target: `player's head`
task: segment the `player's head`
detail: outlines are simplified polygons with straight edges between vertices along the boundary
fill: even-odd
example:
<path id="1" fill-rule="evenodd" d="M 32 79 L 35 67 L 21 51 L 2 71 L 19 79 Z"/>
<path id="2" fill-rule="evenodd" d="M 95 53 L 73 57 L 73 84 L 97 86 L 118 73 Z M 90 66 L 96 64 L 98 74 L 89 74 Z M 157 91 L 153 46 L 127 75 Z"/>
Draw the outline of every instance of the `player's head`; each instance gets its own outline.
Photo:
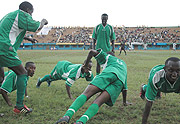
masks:
<path id="1" fill-rule="evenodd" d="M 171 82 L 172 84 L 174 82 L 179 78 L 180 74 L 180 59 L 176 57 L 172 57 L 168 58 L 165 62 L 165 66 L 164 69 L 166 73 L 166 76 L 167 80 Z"/>
<path id="2" fill-rule="evenodd" d="M 33 63 L 35 62 L 28 62 L 25 64 L 25 68 L 27 71 L 28 76 L 32 77 L 34 75 L 36 68 L 35 64 Z"/>
<path id="3" fill-rule="evenodd" d="M 19 6 L 19 9 L 24 11 L 30 14 L 31 16 L 34 10 L 33 5 L 30 3 L 26 1 L 22 2 Z"/>
<path id="4" fill-rule="evenodd" d="M 88 64 L 88 66 L 85 70 L 83 67 L 84 72 L 86 73 L 90 71 L 91 71 L 92 65 L 92 61 L 90 60 Z M 86 61 L 86 59 L 84 62 L 85 65 Z"/>
<path id="5" fill-rule="evenodd" d="M 101 18 L 103 26 L 104 25 L 106 25 L 108 18 L 108 16 L 105 12 L 104 14 L 102 14 Z"/>

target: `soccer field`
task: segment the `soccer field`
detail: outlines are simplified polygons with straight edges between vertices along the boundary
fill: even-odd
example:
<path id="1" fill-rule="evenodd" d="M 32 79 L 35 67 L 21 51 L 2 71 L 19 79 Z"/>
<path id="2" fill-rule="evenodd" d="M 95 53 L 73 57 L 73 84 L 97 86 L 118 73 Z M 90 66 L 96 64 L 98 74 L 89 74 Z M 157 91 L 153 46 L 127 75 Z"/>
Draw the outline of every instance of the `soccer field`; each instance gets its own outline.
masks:
<path id="1" fill-rule="evenodd" d="M 18 54 L 24 65 L 27 61 L 33 61 L 36 65 L 36 71 L 34 77 L 30 78 L 28 82 L 28 94 L 29 98 L 25 98 L 24 103 L 29 107 L 33 107 L 33 111 L 30 115 L 24 116 L 20 115 L 16 115 L 12 112 L 13 107 L 9 107 L 4 100 L 2 96 L 0 96 L 0 113 L 6 114 L 2 117 L 0 117 L 0 124 L 52 124 L 56 122 L 60 117 L 64 115 L 66 111 L 73 102 L 68 96 L 66 92 L 65 84 L 64 80 L 52 82 L 51 86 L 47 88 L 47 83 L 43 83 L 39 89 L 35 87 L 37 82 L 38 77 L 42 77 L 45 75 L 50 73 L 58 61 L 65 60 L 70 61 L 75 64 L 82 64 L 86 58 L 88 51 L 76 50 L 56 50 L 52 51 L 46 50 L 41 50 L 37 51 L 35 50 L 29 51 L 23 50 L 19 50 Z M 122 55 L 118 57 L 119 51 L 116 51 L 116 57 L 120 58 L 126 62 L 128 71 L 128 77 L 127 82 L 128 88 L 127 101 L 133 103 L 133 105 L 124 107 L 122 103 L 122 96 L 121 94 L 112 108 L 106 105 L 102 105 L 97 115 L 96 115 L 86 123 L 91 124 L 141 124 L 142 114 L 145 106 L 145 102 L 139 97 L 140 87 L 142 83 L 147 83 L 149 73 L 152 67 L 159 64 L 164 64 L 165 60 L 169 57 L 180 57 L 180 51 L 151 51 L 127 51 L 127 56 L 124 55 L 124 51 L 120 54 Z M 170 93 L 172 94 L 162 94 L 162 98 L 154 102 L 148 121 L 149 124 L 176 124 L 180 123 L 180 94 Z M 71 88 L 71 91 L 74 98 L 78 97 L 85 89 L 89 82 L 86 82 L 85 79 L 80 79 L 75 82 Z M 70 122 L 71 123 L 77 120 L 86 110 L 90 105 L 96 96 L 94 96 L 73 116 Z M 12 103 L 15 105 L 16 97 L 16 91 L 10 94 L 9 97 Z M 93 64 L 92 71 L 95 76 L 96 63 L 95 59 L 93 58 Z"/>

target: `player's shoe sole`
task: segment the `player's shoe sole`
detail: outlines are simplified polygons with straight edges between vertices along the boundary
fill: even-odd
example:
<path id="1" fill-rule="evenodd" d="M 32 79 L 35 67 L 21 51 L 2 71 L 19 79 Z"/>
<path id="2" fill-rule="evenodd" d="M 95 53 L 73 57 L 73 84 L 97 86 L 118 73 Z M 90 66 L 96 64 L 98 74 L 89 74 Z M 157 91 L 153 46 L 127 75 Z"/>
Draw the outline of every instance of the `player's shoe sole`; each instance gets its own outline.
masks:
<path id="1" fill-rule="evenodd" d="M 31 113 L 32 111 L 32 109 L 27 107 L 25 104 L 24 107 L 18 108 L 15 106 L 13 110 L 15 114 L 26 114 L 24 115 Z"/>
<path id="2" fill-rule="evenodd" d="M 61 118 L 54 124 L 68 124 L 70 120 L 71 119 L 67 116 L 65 116 Z"/>

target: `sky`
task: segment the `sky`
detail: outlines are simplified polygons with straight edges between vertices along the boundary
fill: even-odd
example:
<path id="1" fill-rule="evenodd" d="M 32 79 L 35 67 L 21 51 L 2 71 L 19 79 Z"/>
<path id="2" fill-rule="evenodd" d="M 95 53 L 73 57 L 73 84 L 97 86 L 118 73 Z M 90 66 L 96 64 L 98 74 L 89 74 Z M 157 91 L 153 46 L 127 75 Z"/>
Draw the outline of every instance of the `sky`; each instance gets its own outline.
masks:
<path id="1" fill-rule="evenodd" d="M 48 20 L 48 26 L 79 26 L 94 27 L 101 23 L 101 16 L 104 12 L 108 14 L 108 24 L 115 26 L 123 26 L 128 27 L 145 26 L 149 27 L 168 26 L 180 26 L 180 10 L 179 6 L 180 4 L 180 0 L 26 0 L 32 4 L 34 8 L 34 11 L 32 15 L 33 19 L 39 21 L 44 18 Z M 0 6 L 0 20 L 4 16 L 10 12 L 17 10 L 19 8 L 19 4 L 25 0 L 2 0 Z"/>

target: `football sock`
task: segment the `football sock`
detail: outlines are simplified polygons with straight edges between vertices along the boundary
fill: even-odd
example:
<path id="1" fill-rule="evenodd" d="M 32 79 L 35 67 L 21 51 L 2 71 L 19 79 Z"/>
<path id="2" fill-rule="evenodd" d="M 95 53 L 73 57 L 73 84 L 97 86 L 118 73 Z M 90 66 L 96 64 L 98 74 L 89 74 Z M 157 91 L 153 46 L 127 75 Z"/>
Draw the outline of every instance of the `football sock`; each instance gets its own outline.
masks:
<path id="1" fill-rule="evenodd" d="M 78 122 L 83 122 L 83 124 L 84 124 L 95 115 L 96 115 L 99 109 L 99 108 L 98 104 L 94 103 L 87 109 L 87 110 L 80 118 L 80 119 L 76 121 Z"/>
<path id="2" fill-rule="evenodd" d="M 146 91 L 147 85 L 143 85 L 143 91 Z"/>
<path id="3" fill-rule="evenodd" d="M 51 79 L 50 75 L 46 75 L 42 78 L 41 78 L 39 82 L 42 83 L 43 82 Z"/>
<path id="4" fill-rule="evenodd" d="M 23 103 L 24 96 L 26 88 L 27 82 L 27 80 L 28 76 L 26 75 L 17 75 L 17 84 L 16 82 L 17 88 L 17 97 L 16 104 L 17 108 L 20 108 L 24 106 Z"/>
<path id="5" fill-rule="evenodd" d="M 70 120 L 76 111 L 77 113 L 77 110 L 83 106 L 87 99 L 87 97 L 83 94 L 80 95 L 80 96 L 76 98 L 76 99 L 72 104 L 67 111 L 64 116 L 69 116 L 70 118 Z"/>

